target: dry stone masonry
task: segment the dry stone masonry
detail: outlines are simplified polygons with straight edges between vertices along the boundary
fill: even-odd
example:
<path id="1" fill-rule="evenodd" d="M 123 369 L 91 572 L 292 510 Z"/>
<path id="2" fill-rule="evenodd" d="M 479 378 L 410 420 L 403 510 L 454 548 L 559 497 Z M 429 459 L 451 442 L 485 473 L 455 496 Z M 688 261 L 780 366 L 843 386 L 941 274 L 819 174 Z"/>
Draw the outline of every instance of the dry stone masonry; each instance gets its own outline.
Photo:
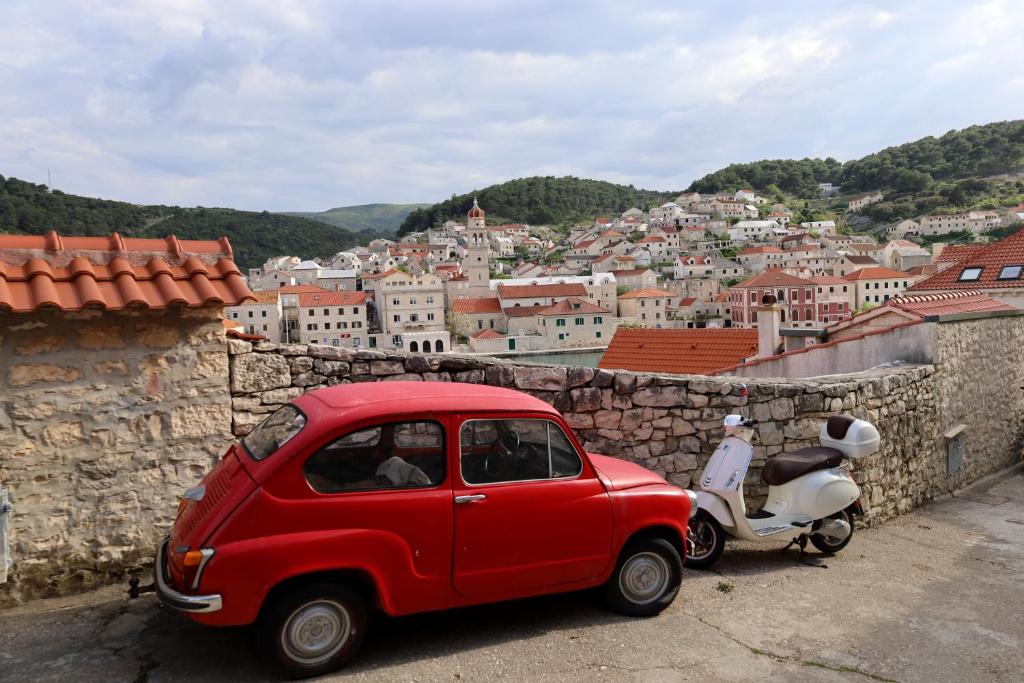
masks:
<path id="1" fill-rule="evenodd" d="M 0 487 L 9 489 L 13 511 L 10 521 L 12 565 L 8 583 L 0 586 L 0 604 L 41 595 L 70 592 L 121 577 L 126 569 L 149 559 L 158 540 L 166 534 L 176 512 L 176 495 L 199 480 L 230 442 L 231 404 L 228 382 L 228 359 L 219 306 L 168 313 L 143 311 L 36 314 L 0 319 Z"/>
<path id="2" fill-rule="evenodd" d="M 243 435 L 268 414 L 303 392 L 337 384 L 376 381 L 419 381 L 480 383 L 517 389 L 542 399 L 561 411 L 589 451 L 617 456 L 645 466 L 683 488 L 692 484 L 722 437 L 722 418 L 731 412 L 741 412 L 757 420 L 759 441 L 747 482 L 750 505 L 760 505 L 767 491 L 759 479 L 760 467 L 772 456 L 816 444 L 822 420 L 841 411 L 875 422 L 882 437 L 882 451 L 856 464 L 869 507 L 868 522 L 890 518 L 947 489 L 945 479 L 933 462 L 939 430 L 934 401 L 933 366 L 895 368 L 849 376 L 793 381 L 653 375 L 579 367 L 516 366 L 503 361 L 475 357 L 407 355 L 370 350 L 355 351 L 330 347 L 250 343 L 231 340 L 230 345 L 235 435 Z"/>

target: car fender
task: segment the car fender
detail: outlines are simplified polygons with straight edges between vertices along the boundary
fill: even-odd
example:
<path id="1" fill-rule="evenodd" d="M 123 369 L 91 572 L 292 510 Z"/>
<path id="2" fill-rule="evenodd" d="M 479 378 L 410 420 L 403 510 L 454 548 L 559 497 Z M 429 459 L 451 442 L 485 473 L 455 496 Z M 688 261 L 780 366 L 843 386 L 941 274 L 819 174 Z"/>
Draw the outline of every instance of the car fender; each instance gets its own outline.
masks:
<path id="1" fill-rule="evenodd" d="M 625 544 L 638 533 L 651 528 L 667 528 L 675 533 L 680 541 L 685 539 L 689 508 L 689 499 L 681 489 L 667 484 L 658 484 L 611 492 L 615 522 L 615 540 L 612 566 L 608 568 L 609 575 Z"/>
<path id="2" fill-rule="evenodd" d="M 735 528 L 735 521 L 731 512 L 726 504 L 720 497 L 705 491 L 696 491 L 699 508 L 705 511 L 713 517 L 724 527 Z"/>
<path id="3" fill-rule="evenodd" d="M 451 595 L 447 576 L 434 577 L 418 574 L 406 543 L 395 534 L 369 529 L 344 529 L 285 534 L 237 541 L 216 548 L 216 554 L 207 567 L 202 583 L 203 591 L 225 592 L 224 608 L 202 620 L 212 623 L 238 625 L 252 623 L 257 617 L 267 596 L 275 586 L 298 577 L 328 572 L 351 571 L 365 575 L 372 581 L 378 606 L 389 615 L 445 608 Z"/>

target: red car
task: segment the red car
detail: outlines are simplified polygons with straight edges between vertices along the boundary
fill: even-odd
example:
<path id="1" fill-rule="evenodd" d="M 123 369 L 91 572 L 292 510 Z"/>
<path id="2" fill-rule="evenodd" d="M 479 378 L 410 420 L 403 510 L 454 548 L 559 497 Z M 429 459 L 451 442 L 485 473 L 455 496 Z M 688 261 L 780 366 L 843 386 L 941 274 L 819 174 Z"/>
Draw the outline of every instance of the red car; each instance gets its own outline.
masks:
<path id="1" fill-rule="evenodd" d="M 561 416 L 548 404 L 518 391 L 471 384 L 383 382 L 341 385 L 306 394 L 272 414 L 228 452 L 201 484 L 185 493 L 169 539 L 158 549 L 154 585 L 163 603 L 207 625 L 257 624 L 262 650 L 287 677 L 314 676 L 338 668 L 353 656 L 364 638 L 369 609 L 400 615 L 603 586 L 613 608 L 628 615 L 656 615 L 672 602 L 679 589 L 687 521 L 696 507 L 694 496 L 635 464 L 585 452 Z"/>

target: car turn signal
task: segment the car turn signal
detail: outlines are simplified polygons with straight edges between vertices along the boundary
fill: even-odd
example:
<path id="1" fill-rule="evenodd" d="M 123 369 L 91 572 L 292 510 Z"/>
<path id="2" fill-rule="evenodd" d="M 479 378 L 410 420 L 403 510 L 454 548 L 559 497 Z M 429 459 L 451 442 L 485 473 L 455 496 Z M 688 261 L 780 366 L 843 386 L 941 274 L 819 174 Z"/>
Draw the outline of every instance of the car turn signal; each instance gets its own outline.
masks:
<path id="1" fill-rule="evenodd" d="M 193 567 L 198 566 L 202 563 L 203 557 L 203 553 L 198 550 L 193 550 L 186 553 L 183 560 L 184 567 Z"/>

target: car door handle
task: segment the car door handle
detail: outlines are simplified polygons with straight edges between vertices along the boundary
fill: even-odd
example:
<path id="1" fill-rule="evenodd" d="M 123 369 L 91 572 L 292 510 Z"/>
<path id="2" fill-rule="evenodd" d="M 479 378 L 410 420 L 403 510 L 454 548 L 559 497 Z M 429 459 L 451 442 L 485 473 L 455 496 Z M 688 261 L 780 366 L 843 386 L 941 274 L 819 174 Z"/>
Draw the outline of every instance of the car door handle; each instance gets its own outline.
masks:
<path id="1" fill-rule="evenodd" d="M 484 494 L 475 494 L 473 495 L 461 495 L 455 496 L 454 501 L 457 504 L 468 504 L 485 500 L 488 497 Z"/>

